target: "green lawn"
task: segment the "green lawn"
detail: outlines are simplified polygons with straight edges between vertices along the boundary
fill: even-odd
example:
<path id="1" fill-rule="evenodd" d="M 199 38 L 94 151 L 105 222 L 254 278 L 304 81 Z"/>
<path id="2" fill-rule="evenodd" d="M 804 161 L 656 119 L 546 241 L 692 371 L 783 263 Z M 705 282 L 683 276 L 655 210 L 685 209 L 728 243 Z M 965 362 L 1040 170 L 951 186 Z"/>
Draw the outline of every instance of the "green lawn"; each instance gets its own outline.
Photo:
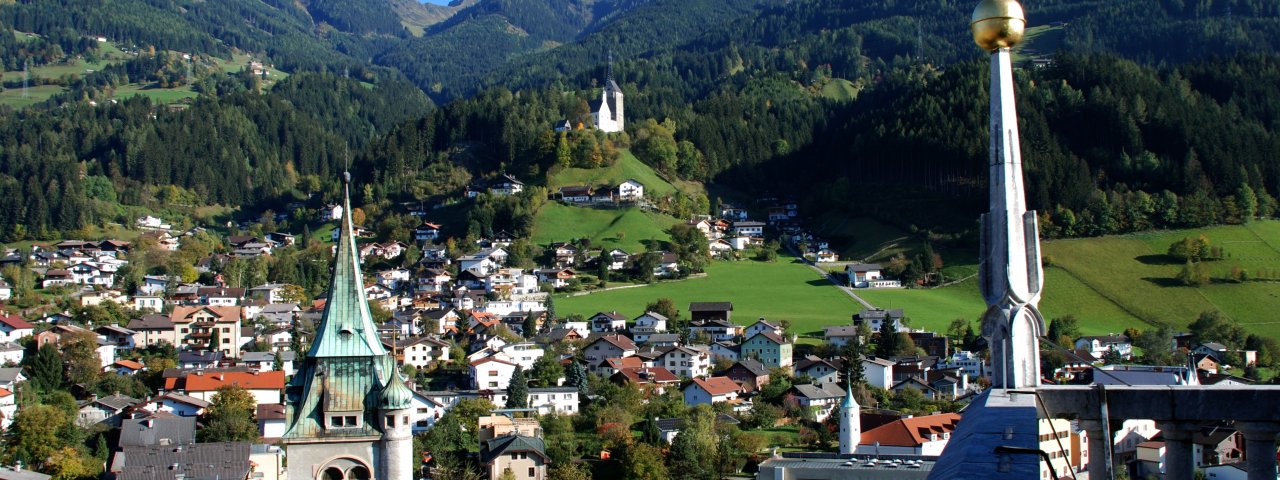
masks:
<path id="1" fill-rule="evenodd" d="M 171 103 L 184 98 L 192 98 L 199 95 L 188 86 L 176 88 L 156 88 L 135 84 L 128 84 L 118 87 L 115 91 L 115 98 L 123 100 L 123 99 L 139 95 L 149 97 L 153 101 L 159 103 Z"/>
<path id="2" fill-rule="evenodd" d="M 776 262 L 760 262 L 748 260 L 734 262 L 718 261 L 709 266 L 706 278 L 695 278 L 573 297 L 558 297 L 555 303 L 558 315 L 577 314 L 589 316 L 601 311 L 617 311 L 629 317 L 637 316 L 648 303 L 662 297 L 671 298 L 686 317 L 688 304 L 697 301 L 729 301 L 734 303 L 733 317 L 736 323 L 749 324 L 762 316 L 771 320 L 789 320 L 792 325 L 790 333 L 803 334 L 821 330 L 825 326 L 849 323 L 852 314 L 861 310 L 861 306 L 805 265 L 788 256 L 780 256 Z"/>
<path id="3" fill-rule="evenodd" d="M 657 196 L 663 196 L 673 194 L 676 190 L 676 186 L 663 179 L 650 167 L 639 160 L 628 149 L 622 149 L 618 160 L 615 164 L 608 167 L 590 169 L 584 168 L 566 168 L 556 173 L 549 181 L 548 190 L 553 193 L 559 188 L 564 186 L 587 185 L 597 186 L 604 185 L 615 186 L 628 179 L 635 179 L 644 185 L 646 194 Z"/>
<path id="4" fill-rule="evenodd" d="M 1023 42 L 1015 49 L 1013 61 L 1018 62 L 1025 61 L 1033 56 L 1054 54 L 1060 47 L 1065 37 L 1065 29 L 1060 26 L 1039 25 L 1027 28 Z"/>
<path id="5" fill-rule="evenodd" d="M 54 85 L 41 85 L 29 87 L 27 91 L 27 96 L 23 96 L 23 88 L 11 88 L 0 91 L 0 104 L 15 108 L 23 108 L 46 100 L 55 94 L 62 92 L 64 88 Z"/>
<path id="6" fill-rule="evenodd" d="M 850 101 L 857 98 L 859 90 L 852 82 L 844 79 L 836 78 L 824 85 L 821 91 L 821 95 L 825 98 L 842 101 Z"/>
<path id="7" fill-rule="evenodd" d="M 601 246 L 605 248 L 621 248 L 630 252 L 639 252 L 645 250 L 645 243 L 652 240 L 667 241 L 670 237 L 666 230 L 678 221 L 674 218 L 664 214 L 645 212 L 636 207 L 622 208 L 593 208 L 563 205 L 559 203 L 548 203 L 541 208 L 536 216 L 532 236 L 534 243 L 540 245 L 580 238 L 589 238 L 593 246 Z"/>
<path id="8" fill-rule="evenodd" d="M 1275 320 L 1273 312 L 1280 311 L 1280 282 L 1250 282 L 1239 284 L 1218 281 L 1200 288 L 1178 285 L 1174 279 L 1182 266 L 1164 256 L 1169 244 L 1187 236 L 1205 235 L 1213 245 L 1222 245 L 1228 258 L 1209 263 L 1213 277 L 1222 278 L 1236 265 L 1253 272 L 1264 270 L 1280 272 L 1280 221 L 1262 221 L 1243 226 L 1222 226 L 1200 229 L 1150 232 L 1133 235 L 1047 241 L 1043 245 L 1044 255 L 1053 266 L 1048 268 L 1040 308 L 1046 319 L 1069 315 L 1076 315 L 1085 334 L 1102 334 L 1122 331 L 1127 327 L 1146 328 L 1158 322 L 1183 329 L 1203 311 L 1219 310 L 1254 332 L 1280 339 L 1280 320 Z M 861 290 L 857 294 L 880 308 L 903 308 L 915 328 L 944 329 L 952 318 L 978 319 L 984 307 L 974 278 L 956 285 L 935 289 Z M 851 229 L 871 233 L 859 244 L 856 239 L 850 248 L 868 251 L 880 247 L 886 238 L 891 251 L 900 247 L 891 230 L 851 219 Z M 958 252 L 947 263 L 956 273 L 974 269 Z"/>

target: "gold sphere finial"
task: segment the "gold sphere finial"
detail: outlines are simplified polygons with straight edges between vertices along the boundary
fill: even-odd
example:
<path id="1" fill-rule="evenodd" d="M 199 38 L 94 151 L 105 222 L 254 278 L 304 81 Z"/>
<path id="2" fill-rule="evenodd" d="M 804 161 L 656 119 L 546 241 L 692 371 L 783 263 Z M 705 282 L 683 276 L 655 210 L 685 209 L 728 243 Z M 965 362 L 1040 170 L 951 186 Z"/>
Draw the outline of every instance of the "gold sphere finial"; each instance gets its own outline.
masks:
<path id="1" fill-rule="evenodd" d="M 989 52 L 995 51 L 1001 48 L 1011 48 L 1022 40 L 1026 24 L 1026 18 L 1022 6 L 1015 0 L 982 0 L 975 9 L 972 15 L 971 26 L 973 37 L 978 46 Z"/>

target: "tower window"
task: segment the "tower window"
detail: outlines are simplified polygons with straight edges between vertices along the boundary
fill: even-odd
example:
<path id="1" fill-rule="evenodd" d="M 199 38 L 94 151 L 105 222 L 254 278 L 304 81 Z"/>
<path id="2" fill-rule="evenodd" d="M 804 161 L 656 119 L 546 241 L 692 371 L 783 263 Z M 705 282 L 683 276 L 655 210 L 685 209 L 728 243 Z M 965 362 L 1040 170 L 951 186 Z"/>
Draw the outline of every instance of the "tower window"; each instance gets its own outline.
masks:
<path id="1" fill-rule="evenodd" d="M 389 427 L 395 427 L 395 419 L 394 415 L 387 415 L 386 418 L 386 426 Z"/>

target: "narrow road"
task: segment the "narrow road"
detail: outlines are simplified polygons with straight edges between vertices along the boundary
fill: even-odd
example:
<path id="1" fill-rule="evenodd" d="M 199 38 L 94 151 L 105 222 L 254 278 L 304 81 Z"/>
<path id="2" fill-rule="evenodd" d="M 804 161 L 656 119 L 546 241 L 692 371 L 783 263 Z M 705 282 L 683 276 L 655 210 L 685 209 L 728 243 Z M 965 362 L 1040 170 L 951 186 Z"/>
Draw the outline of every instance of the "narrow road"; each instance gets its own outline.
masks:
<path id="1" fill-rule="evenodd" d="M 791 254 L 805 263 L 828 280 L 836 287 L 844 292 L 853 299 L 868 309 L 875 309 L 876 307 L 856 294 L 851 288 L 831 274 L 829 274 L 804 257 L 798 254 L 790 244 L 783 244 Z"/>

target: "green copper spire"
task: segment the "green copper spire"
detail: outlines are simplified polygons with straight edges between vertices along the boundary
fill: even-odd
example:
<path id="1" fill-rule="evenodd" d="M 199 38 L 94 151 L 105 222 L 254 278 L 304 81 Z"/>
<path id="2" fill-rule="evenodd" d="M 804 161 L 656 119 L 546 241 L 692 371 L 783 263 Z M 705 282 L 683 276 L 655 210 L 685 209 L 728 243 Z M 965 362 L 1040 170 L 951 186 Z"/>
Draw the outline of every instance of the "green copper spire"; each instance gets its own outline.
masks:
<path id="1" fill-rule="evenodd" d="M 332 279 L 322 319 L 308 357 L 352 357 L 382 355 L 387 353 L 378 338 L 377 328 L 373 321 L 364 289 L 357 248 L 353 231 L 349 190 L 350 174 L 344 173 L 344 192 L 343 211 Z"/>
<path id="2" fill-rule="evenodd" d="M 410 403 L 412 395 L 397 372 L 396 361 L 382 345 L 365 294 L 353 229 L 349 193 L 350 174 L 344 174 L 344 208 L 327 302 L 314 342 L 286 390 L 288 426 L 283 437 L 288 442 L 320 438 L 361 438 L 382 434 L 384 419 L 377 413 L 381 409 L 401 409 Z"/>
<path id="3" fill-rule="evenodd" d="M 842 409 L 858 408 L 858 404 L 856 402 L 854 398 L 851 390 L 851 386 L 852 380 L 846 383 L 846 395 L 841 405 Z"/>

